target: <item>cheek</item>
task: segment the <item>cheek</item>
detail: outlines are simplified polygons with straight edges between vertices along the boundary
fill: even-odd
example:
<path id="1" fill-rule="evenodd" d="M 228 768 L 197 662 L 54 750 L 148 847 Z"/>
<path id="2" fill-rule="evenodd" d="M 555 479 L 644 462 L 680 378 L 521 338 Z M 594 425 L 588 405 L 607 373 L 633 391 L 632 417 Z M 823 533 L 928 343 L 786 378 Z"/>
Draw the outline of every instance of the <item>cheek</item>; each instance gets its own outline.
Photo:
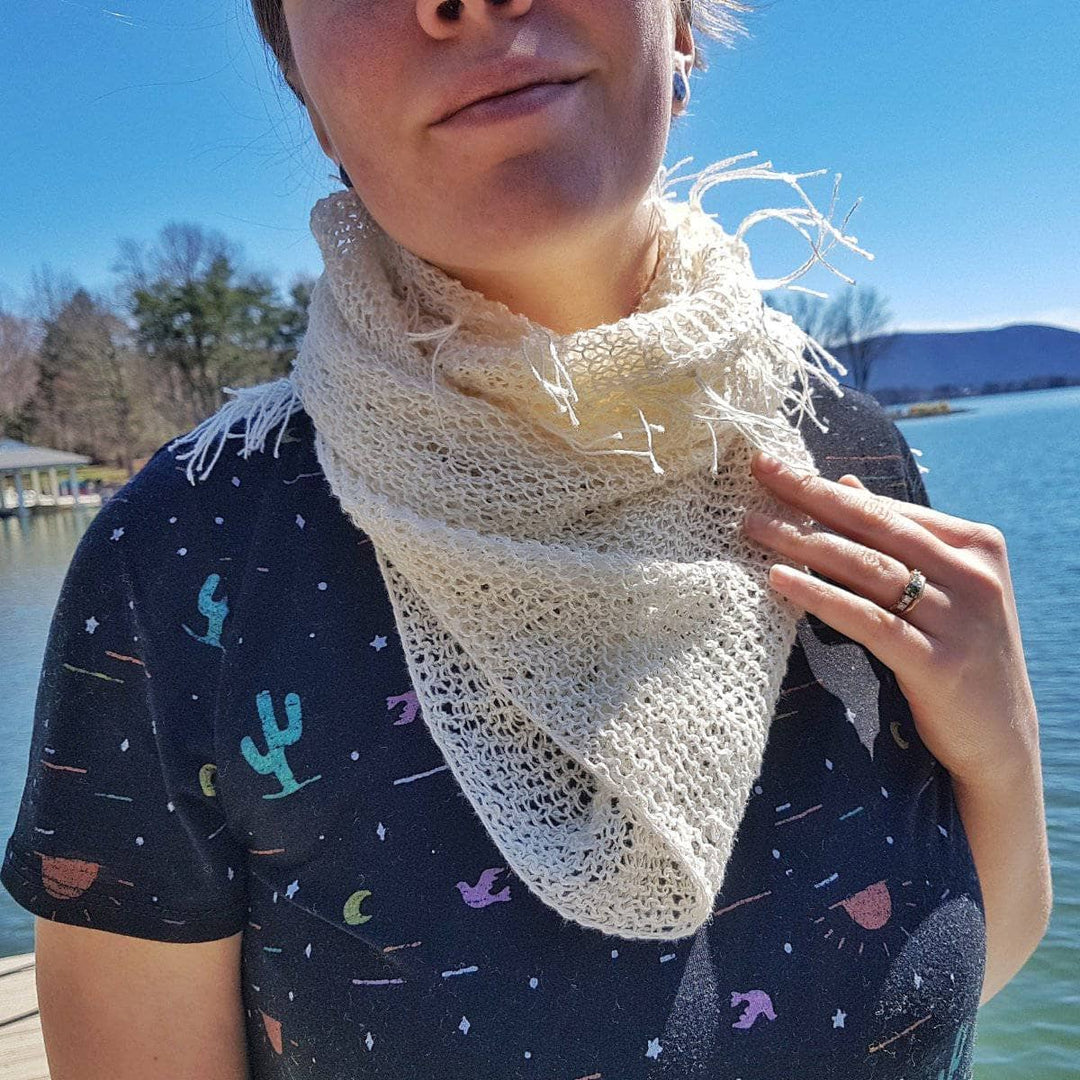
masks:
<path id="1" fill-rule="evenodd" d="M 673 42 L 674 25 L 668 0 L 593 0 L 591 7 L 596 26 L 603 35 L 613 89 L 612 106 L 617 112 L 613 119 L 621 136 L 646 126 L 653 130 L 659 125 L 666 127 L 671 101 L 666 95 Z"/>
<path id="2" fill-rule="evenodd" d="M 613 41 L 614 78 L 619 90 L 612 97 L 611 107 L 615 110 L 612 121 L 617 146 L 638 146 L 646 157 L 663 152 L 670 126 L 671 102 L 669 76 L 672 44 L 667 39 L 668 25 L 662 14 L 668 0 L 623 0 L 625 6 L 622 18 L 613 18 L 611 24 L 618 32 L 618 39 Z"/>
<path id="3" fill-rule="evenodd" d="M 399 67 L 403 50 L 394 47 L 400 32 L 403 8 L 402 4 L 374 4 L 366 1 L 328 3 L 298 19 L 295 29 L 290 21 L 293 51 L 299 71 L 336 146 L 344 153 L 379 152 L 380 128 L 393 131 L 396 112 L 402 100 L 404 75 Z M 386 15 L 387 7 L 396 10 Z"/>

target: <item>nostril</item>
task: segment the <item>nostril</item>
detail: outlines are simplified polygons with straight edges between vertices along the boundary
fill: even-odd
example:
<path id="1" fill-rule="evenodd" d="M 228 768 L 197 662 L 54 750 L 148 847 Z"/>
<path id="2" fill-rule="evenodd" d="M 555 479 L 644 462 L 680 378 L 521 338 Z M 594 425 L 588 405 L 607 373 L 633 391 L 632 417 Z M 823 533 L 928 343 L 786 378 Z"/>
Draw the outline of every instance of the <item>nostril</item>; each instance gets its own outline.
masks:
<path id="1" fill-rule="evenodd" d="M 444 18 L 454 22 L 460 15 L 462 6 L 462 0 L 445 0 L 436 7 L 436 13 L 439 18 Z"/>
<path id="2" fill-rule="evenodd" d="M 439 4 L 436 10 L 437 15 L 441 18 L 446 18 L 452 21 L 457 20 L 460 16 L 463 5 L 462 0 L 444 0 L 444 2 Z M 511 0 L 486 0 L 494 6 L 503 6 Z"/>

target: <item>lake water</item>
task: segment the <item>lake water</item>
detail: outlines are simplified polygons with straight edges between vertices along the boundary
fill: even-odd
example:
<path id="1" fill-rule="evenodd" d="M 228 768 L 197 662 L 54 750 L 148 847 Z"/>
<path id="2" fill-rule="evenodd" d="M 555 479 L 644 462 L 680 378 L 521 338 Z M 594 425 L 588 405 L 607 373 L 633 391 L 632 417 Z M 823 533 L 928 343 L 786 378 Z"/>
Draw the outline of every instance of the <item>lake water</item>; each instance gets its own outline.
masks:
<path id="1" fill-rule="evenodd" d="M 1080 705 L 1080 386 L 1023 393 L 958 399 L 955 404 L 973 410 L 952 416 L 899 421 L 898 425 L 929 471 L 923 476 L 932 505 L 949 514 L 996 524 L 1006 535 L 1026 654 L 1038 709 L 1055 898 L 1053 918 L 1046 938 L 1021 972 L 979 1012 L 976 1047 L 977 1080 L 1075 1080 L 1080 1071 Z M 50 618 L 68 561 L 93 509 L 32 516 L 25 525 L 13 518 L 0 518 L 0 816 L 0 841 L 10 834 L 26 769 L 34 696 Z M 0 956 L 33 950 L 33 920 L 0 888 Z"/>

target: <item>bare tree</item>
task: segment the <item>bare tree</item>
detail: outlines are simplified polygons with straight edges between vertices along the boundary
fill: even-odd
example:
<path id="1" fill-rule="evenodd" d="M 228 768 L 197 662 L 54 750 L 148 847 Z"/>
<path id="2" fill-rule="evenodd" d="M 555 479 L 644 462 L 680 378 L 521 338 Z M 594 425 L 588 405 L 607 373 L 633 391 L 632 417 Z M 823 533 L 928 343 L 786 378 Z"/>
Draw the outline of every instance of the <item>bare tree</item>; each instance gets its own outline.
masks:
<path id="1" fill-rule="evenodd" d="M 15 420 L 33 396 L 37 382 L 39 335 L 33 321 L 0 309 L 0 428 L 5 429 Z"/>
<path id="2" fill-rule="evenodd" d="M 772 306 L 787 313 L 810 336 L 844 363 L 856 389 L 866 391 L 874 363 L 892 346 L 894 338 L 888 332 L 893 319 L 886 300 L 877 289 L 867 286 L 847 287 L 827 302 L 803 293 L 783 294 L 779 297 L 767 296 L 766 301 Z"/>
<path id="3" fill-rule="evenodd" d="M 830 305 L 827 300 L 802 291 L 779 291 L 766 296 L 767 303 L 772 307 L 789 315 L 797 325 L 816 341 L 827 348 Z"/>
<path id="4" fill-rule="evenodd" d="M 43 264 L 31 272 L 30 295 L 25 308 L 30 317 L 42 323 L 55 319 L 80 288 L 79 282 L 69 272 L 57 271 L 49 264 Z"/>
<path id="5" fill-rule="evenodd" d="M 152 389 L 148 370 L 132 346 L 129 330 L 105 302 L 80 288 L 54 318 L 44 324 L 44 335 L 39 353 L 37 383 L 28 409 L 36 437 L 62 449 L 73 450 L 120 464 L 130 473 L 134 455 L 145 443 L 144 425 L 150 415 L 149 404 Z"/>
<path id="6" fill-rule="evenodd" d="M 831 351 L 841 351 L 856 390 L 866 390 L 873 365 L 892 345 L 894 339 L 887 333 L 893 318 L 884 297 L 873 287 L 847 288 L 836 297 L 831 313 L 829 334 Z"/>
<path id="7" fill-rule="evenodd" d="M 169 222 L 159 232 L 158 241 L 148 249 L 143 243 L 128 238 L 117 241 L 119 254 L 111 269 L 121 277 L 121 287 L 128 295 L 136 290 L 149 288 L 153 282 L 164 280 L 182 288 L 206 275 L 217 260 L 223 259 L 234 265 L 240 261 L 237 246 L 216 230 L 206 230 L 197 224 L 188 222 Z"/>

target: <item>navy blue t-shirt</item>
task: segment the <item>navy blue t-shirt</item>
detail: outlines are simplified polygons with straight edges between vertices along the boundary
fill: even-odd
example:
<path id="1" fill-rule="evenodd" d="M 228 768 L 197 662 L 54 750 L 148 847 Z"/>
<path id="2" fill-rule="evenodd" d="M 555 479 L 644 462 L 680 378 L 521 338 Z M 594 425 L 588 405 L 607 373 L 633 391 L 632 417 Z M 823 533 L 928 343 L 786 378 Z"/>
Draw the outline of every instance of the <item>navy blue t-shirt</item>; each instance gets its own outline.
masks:
<path id="1" fill-rule="evenodd" d="M 192 486 L 166 446 L 90 522 L 77 549 L 57 604 L 43 665 L 21 808 L 0 869 L 0 880 L 18 904 L 43 918 L 166 942 L 200 942 L 242 933 L 242 982 L 252 1080 L 479 1080 L 638 1080 L 642 1078 L 741 1080 L 963 1080 L 970 1077 L 985 954 L 984 901 L 948 774 L 923 745 L 892 673 L 867 650 L 808 613 L 801 618 L 765 756 L 710 923 L 675 943 L 623 939 L 572 923 L 544 905 L 506 865 L 425 727 L 371 541 L 350 523 L 321 471 L 307 414 L 293 416 L 279 450 L 238 458 L 228 448 L 207 480 Z M 829 434 L 804 421 L 806 443 L 827 478 L 853 471 L 874 491 L 926 504 L 926 492 L 907 442 L 871 396 L 817 394 Z"/>

